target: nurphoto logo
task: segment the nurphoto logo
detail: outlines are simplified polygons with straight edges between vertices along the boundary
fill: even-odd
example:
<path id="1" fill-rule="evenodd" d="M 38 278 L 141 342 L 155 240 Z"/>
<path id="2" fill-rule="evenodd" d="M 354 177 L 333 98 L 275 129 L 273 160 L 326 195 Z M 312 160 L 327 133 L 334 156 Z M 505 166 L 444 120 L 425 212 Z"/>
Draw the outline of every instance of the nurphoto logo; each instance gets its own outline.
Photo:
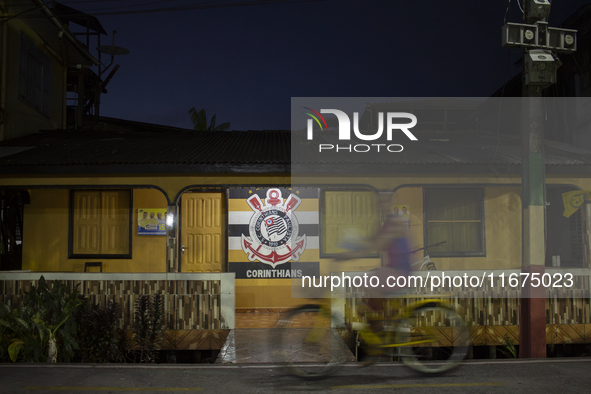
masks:
<path id="1" fill-rule="evenodd" d="M 394 131 L 401 131 L 412 141 L 418 140 L 413 133 L 409 130 L 417 124 L 417 120 L 416 116 L 410 113 L 402 112 L 388 112 L 384 115 L 381 111 L 377 114 L 378 124 L 378 128 L 373 134 L 368 130 L 368 134 L 362 133 L 359 128 L 359 112 L 353 112 L 353 140 L 368 141 L 375 141 L 380 139 L 384 133 L 385 128 L 387 141 L 392 141 Z M 345 112 L 335 109 L 322 109 L 318 112 L 311 108 L 304 107 L 308 112 L 303 112 L 312 118 L 307 120 L 307 140 L 314 140 L 314 120 L 319 126 L 321 131 L 328 131 L 328 125 L 322 114 L 328 113 L 336 116 L 338 121 L 338 137 L 339 141 L 352 141 L 351 128 L 351 122 L 349 117 Z M 365 153 L 370 151 L 377 152 L 385 151 L 393 153 L 402 152 L 403 146 L 399 144 L 373 143 L 371 144 L 331 144 L 323 143 L 318 145 L 318 152 L 328 151 Z M 398 123 L 399 119 L 406 119 L 411 121 L 407 123 Z M 386 125 L 384 128 L 384 117 Z"/>

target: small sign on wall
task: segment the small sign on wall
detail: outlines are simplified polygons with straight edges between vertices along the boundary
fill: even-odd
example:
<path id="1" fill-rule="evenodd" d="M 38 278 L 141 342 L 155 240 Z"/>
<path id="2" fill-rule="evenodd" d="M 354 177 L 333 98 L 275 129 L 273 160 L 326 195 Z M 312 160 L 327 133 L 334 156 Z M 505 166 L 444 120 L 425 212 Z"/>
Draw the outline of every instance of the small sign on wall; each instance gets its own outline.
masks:
<path id="1" fill-rule="evenodd" d="M 410 231 L 410 209 L 408 204 L 404 205 L 397 205 L 393 207 L 393 210 L 392 214 L 401 218 L 404 224 L 404 228 L 406 231 Z"/>
<path id="2" fill-rule="evenodd" d="M 162 209 L 138 209 L 138 235 L 166 235 L 166 213 L 167 209 L 166 208 Z"/>

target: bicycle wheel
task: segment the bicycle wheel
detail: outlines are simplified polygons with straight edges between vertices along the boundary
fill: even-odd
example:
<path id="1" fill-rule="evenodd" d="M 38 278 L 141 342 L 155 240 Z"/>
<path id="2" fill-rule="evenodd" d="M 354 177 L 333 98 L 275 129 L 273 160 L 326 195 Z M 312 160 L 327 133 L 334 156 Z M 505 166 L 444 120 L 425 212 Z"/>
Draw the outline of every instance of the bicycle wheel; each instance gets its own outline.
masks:
<path id="1" fill-rule="evenodd" d="M 347 360 L 348 349 L 337 331 L 331 325 L 332 318 L 331 313 L 318 305 L 305 305 L 290 312 L 278 322 L 274 332 L 273 349 L 275 360 L 287 366 L 290 373 L 303 378 L 317 378 L 325 376 L 331 373 L 340 365 Z"/>
<path id="2" fill-rule="evenodd" d="M 427 374 L 436 374 L 446 372 L 458 366 L 468 353 L 470 345 L 470 340 L 468 331 L 464 321 L 455 311 L 444 306 L 435 304 L 428 304 L 416 308 L 408 317 L 400 322 L 396 329 L 396 342 L 398 349 L 397 355 L 408 366 L 417 371 Z"/>

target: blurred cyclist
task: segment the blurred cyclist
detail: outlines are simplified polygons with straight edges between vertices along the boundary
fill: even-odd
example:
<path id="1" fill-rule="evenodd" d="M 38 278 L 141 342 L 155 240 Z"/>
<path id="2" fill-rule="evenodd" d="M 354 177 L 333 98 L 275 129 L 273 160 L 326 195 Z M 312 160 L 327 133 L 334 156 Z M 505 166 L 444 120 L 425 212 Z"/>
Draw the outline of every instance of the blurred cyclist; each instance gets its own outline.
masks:
<path id="1" fill-rule="evenodd" d="M 408 276 L 411 270 L 408 241 L 405 235 L 405 228 L 404 219 L 392 212 L 392 193 L 379 193 L 378 201 L 381 217 L 384 217 L 384 221 L 380 229 L 363 249 L 351 252 L 345 252 L 334 257 L 338 260 L 344 260 L 361 258 L 372 252 L 379 251 L 387 251 L 387 260 L 383 266 L 368 272 L 368 277 L 375 276 L 379 278 L 379 285 L 375 287 L 364 288 L 368 293 L 369 298 L 366 304 L 370 312 L 381 312 L 384 308 L 384 298 L 395 293 L 403 293 L 403 289 L 399 287 L 389 286 L 388 277 L 392 276 L 397 278 L 401 276 Z M 371 313 L 367 317 L 373 331 L 379 331 L 383 328 L 380 319 L 372 318 Z"/>

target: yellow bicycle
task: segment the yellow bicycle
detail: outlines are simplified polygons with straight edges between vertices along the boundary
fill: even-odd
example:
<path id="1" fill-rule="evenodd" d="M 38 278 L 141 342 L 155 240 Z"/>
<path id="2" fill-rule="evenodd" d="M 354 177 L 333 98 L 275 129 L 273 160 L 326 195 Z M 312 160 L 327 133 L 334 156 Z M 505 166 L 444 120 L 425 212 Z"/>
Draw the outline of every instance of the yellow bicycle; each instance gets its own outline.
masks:
<path id="1" fill-rule="evenodd" d="M 374 355 L 379 353 L 386 356 L 388 360 L 401 361 L 412 369 L 425 374 L 438 374 L 446 372 L 458 366 L 467 355 L 470 347 L 470 338 L 465 323 L 452 306 L 439 299 L 427 299 L 412 301 L 406 297 L 388 299 L 389 311 L 399 311 L 392 317 L 385 317 L 380 319 L 382 330 L 374 333 L 370 328 L 370 324 L 359 322 L 347 322 L 343 317 L 331 312 L 330 304 L 309 304 L 297 308 L 278 321 L 274 334 L 274 355 L 277 361 L 287 366 L 289 372 L 297 376 L 308 378 L 318 378 L 332 373 L 343 363 L 353 360 L 344 339 L 356 331 L 361 342 L 365 343 L 365 352 Z M 367 320 L 367 314 L 363 313 L 359 320 Z"/>

